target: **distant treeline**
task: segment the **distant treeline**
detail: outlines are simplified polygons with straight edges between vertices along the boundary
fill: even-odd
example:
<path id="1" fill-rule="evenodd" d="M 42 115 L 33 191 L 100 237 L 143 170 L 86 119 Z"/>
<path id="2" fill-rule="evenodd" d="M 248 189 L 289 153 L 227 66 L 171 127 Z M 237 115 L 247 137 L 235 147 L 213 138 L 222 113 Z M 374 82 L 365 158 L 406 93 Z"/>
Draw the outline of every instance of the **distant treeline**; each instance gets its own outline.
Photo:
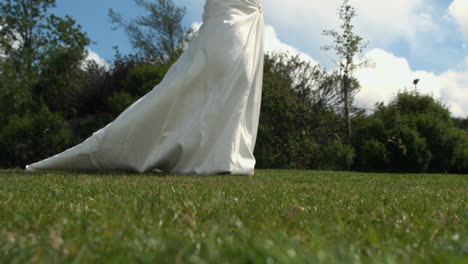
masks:
<path id="1" fill-rule="evenodd" d="M 172 9 L 175 26 L 171 29 L 180 36 L 165 46 L 154 46 L 141 53 L 136 45 L 134 55 L 122 55 L 117 51 L 109 69 L 85 60 L 90 40 L 71 17 L 60 18 L 49 14 L 47 10 L 55 4 L 53 0 L 23 0 L 21 6 L 16 0 L 3 0 L 0 6 L 0 168 L 20 167 L 60 152 L 80 142 L 113 120 L 126 108 L 158 84 L 194 33 L 180 28 L 183 9 Z M 454 118 L 446 107 L 434 98 L 411 91 L 401 92 L 388 105 L 378 104 L 374 112 L 370 114 L 354 105 L 349 109 L 352 126 L 348 126 L 343 108 L 342 77 L 338 72 L 329 73 L 319 66 L 312 66 L 295 57 L 284 54 L 266 54 L 265 61 L 262 110 L 255 154 L 258 168 L 267 168 L 407 172 L 468 173 L 468 119 Z M 128 30 L 136 28 L 119 19 L 118 14 L 111 12 L 114 21 Z M 350 79 L 348 84 L 357 92 L 359 87 L 357 80 Z M 351 137 L 347 130 L 352 127 Z"/>

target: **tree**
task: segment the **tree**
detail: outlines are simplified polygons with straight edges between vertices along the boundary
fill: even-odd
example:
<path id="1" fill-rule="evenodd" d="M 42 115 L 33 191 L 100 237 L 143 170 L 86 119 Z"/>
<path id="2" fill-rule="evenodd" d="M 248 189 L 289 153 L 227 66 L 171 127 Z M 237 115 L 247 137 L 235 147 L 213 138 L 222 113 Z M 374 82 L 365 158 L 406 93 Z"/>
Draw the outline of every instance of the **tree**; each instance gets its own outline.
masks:
<path id="1" fill-rule="evenodd" d="M 264 81 L 260 119 L 255 155 L 258 168 L 309 169 L 347 169 L 351 166 L 354 154 L 351 146 L 345 144 L 341 140 L 341 123 L 330 102 L 334 101 L 334 92 L 329 90 L 330 85 L 324 84 L 330 81 L 324 69 L 319 66 L 313 66 L 300 60 L 296 57 L 290 57 L 284 54 L 268 54 L 265 58 Z"/>
<path id="2" fill-rule="evenodd" d="M 2 86 L 0 83 L 0 101 L 5 102 L 1 110 L 7 112 L 22 113 L 40 108 L 42 102 L 54 104 L 57 98 L 61 98 L 68 86 L 62 84 L 72 84 L 70 77 L 77 72 L 86 54 L 86 47 L 90 41 L 86 35 L 71 17 L 67 16 L 63 18 L 49 14 L 48 10 L 55 6 L 55 0 L 3 0 L 0 4 L 0 49 L 5 57 L 0 66 Z M 37 85 L 40 81 L 48 80 L 42 89 Z M 42 95 L 49 93 L 55 95 L 47 99 Z"/>
<path id="3" fill-rule="evenodd" d="M 357 155 L 355 165 L 357 170 L 374 171 L 421 172 L 449 172 L 466 173 L 468 169 L 468 137 L 463 130 L 457 127 L 450 116 L 450 112 L 440 103 L 430 96 L 425 96 L 415 91 L 399 93 L 388 105 L 378 104 L 375 113 L 368 117 L 359 118 L 354 120 L 357 133 L 353 136 L 353 142 Z"/>
<path id="4" fill-rule="evenodd" d="M 72 110 L 75 99 L 75 95 L 81 91 L 86 75 L 83 69 L 83 61 L 87 54 L 86 46 L 91 42 L 78 24 L 69 16 L 59 17 L 50 13 L 50 8 L 55 7 L 55 0 L 0 0 L 0 7 L 0 79 L 0 166 L 23 166 L 28 163 L 51 155 L 68 147 L 73 144 L 74 138 L 66 119 Z"/>
<path id="5" fill-rule="evenodd" d="M 186 12 L 185 8 L 176 7 L 171 0 L 156 0 L 154 3 L 146 0 L 134 0 L 137 5 L 145 10 L 148 14 L 145 16 L 140 16 L 129 21 L 127 21 L 118 13 L 109 8 L 109 15 L 111 22 L 116 25 L 115 29 L 122 27 L 128 36 L 134 48 L 144 57 L 150 62 L 166 62 L 172 59 L 180 53 L 186 32 L 181 24 Z"/>
<path id="6" fill-rule="evenodd" d="M 463 118 L 459 117 L 457 118 L 453 118 L 453 120 L 457 127 L 465 131 L 465 132 L 468 136 L 468 117 Z"/>
<path id="7" fill-rule="evenodd" d="M 69 16 L 62 18 L 56 16 L 52 14 L 48 14 L 48 10 L 55 6 L 55 0 L 3 0 L 0 4 L 0 49 L 14 64 L 17 69 L 26 70 L 31 70 L 41 60 L 45 59 L 52 49 L 59 49 L 64 48 L 68 49 L 78 47 L 82 49 L 90 42 L 85 33 L 81 31 L 81 27 Z"/>
<path id="8" fill-rule="evenodd" d="M 355 34 L 352 20 L 356 15 L 356 9 L 349 4 L 349 0 L 345 0 L 338 11 L 339 18 L 343 21 L 340 27 L 341 31 L 339 32 L 335 30 L 327 30 L 323 31 L 323 35 L 333 37 L 333 44 L 324 46 L 321 49 L 328 51 L 333 50 L 339 58 L 339 75 L 341 82 L 341 88 L 342 100 L 344 105 L 343 110 L 346 122 L 348 140 L 350 140 L 352 132 L 351 124 L 350 111 L 352 104 L 353 93 L 357 91 L 359 87 L 359 83 L 353 76 L 355 70 L 361 67 L 369 66 L 370 62 L 366 60 L 357 64 L 355 61 L 355 56 L 362 52 L 367 46 L 363 38 Z"/>

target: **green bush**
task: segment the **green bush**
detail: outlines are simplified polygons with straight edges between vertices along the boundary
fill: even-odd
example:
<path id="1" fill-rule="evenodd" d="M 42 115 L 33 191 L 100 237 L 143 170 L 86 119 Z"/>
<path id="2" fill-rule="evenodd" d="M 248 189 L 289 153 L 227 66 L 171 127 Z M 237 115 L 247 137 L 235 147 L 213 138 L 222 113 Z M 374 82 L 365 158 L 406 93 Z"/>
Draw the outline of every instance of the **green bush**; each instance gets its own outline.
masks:
<path id="1" fill-rule="evenodd" d="M 95 132 L 104 127 L 111 122 L 112 122 L 113 118 L 112 114 L 104 113 L 100 112 L 93 115 L 89 115 L 71 120 L 68 121 L 69 124 L 73 132 L 73 134 L 76 140 L 74 141 L 80 142 L 84 140 Z"/>
<path id="2" fill-rule="evenodd" d="M 109 108 L 114 116 L 117 116 L 127 108 L 133 103 L 135 102 L 135 100 L 129 93 L 125 92 L 119 92 L 114 94 L 109 98 L 107 103 Z"/>
<path id="3" fill-rule="evenodd" d="M 150 91 L 161 81 L 168 70 L 170 66 L 169 64 L 165 65 L 156 65 L 144 63 L 136 66 L 130 70 L 124 83 L 124 91 L 128 93 L 134 97 L 138 98 L 144 95 Z"/>
<path id="4" fill-rule="evenodd" d="M 296 58 L 291 58 L 279 55 L 267 55 L 265 61 L 263 94 L 259 128 L 255 154 L 258 168 L 307 169 L 349 169 L 354 159 L 354 151 L 351 145 L 342 144 L 341 138 L 344 138 L 341 128 L 342 121 L 338 115 L 330 108 L 318 101 L 314 101 L 312 87 L 307 84 L 310 76 L 314 76 L 313 81 L 320 81 L 324 74 L 323 69 L 315 68 L 301 62 Z M 303 79 L 298 79 L 298 73 L 303 70 L 308 71 L 313 74 Z"/>
<path id="5" fill-rule="evenodd" d="M 352 146 L 347 144 L 343 144 L 339 139 L 329 141 L 327 144 L 321 144 L 320 146 L 321 150 L 317 153 L 318 157 L 321 161 L 318 165 L 318 169 L 335 170 L 349 170 L 354 162 L 355 152 Z"/>
<path id="6" fill-rule="evenodd" d="M 379 104 L 375 113 L 367 117 L 359 117 L 354 120 L 356 129 L 353 141 L 357 155 L 354 169 L 368 171 L 430 172 L 463 172 L 468 170 L 467 162 L 468 158 L 468 137 L 466 133 L 456 126 L 448 111 L 445 107 L 430 96 L 421 95 L 415 92 L 402 92 L 387 106 Z"/>
<path id="7" fill-rule="evenodd" d="M 456 136 L 459 140 L 457 142 L 454 152 L 455 159 L 454 164 L 450 172 L 459 173 L 463 173 L 468 174 L 468 136 L 467 134 L 460 131 L 458 131 Z"/>
<path id="8" fill-rule="evenodd" d="M 388 140 L 388 149 L 391 163 L 389 171 L 418 172 L 425 172 L 427 171 L 432 157 L 431 152 L 426 143 L 426 139 L 420 136 L 417 130 L 410 128 L 404 124 L 399 124 L 399 125 L 390 130 L 388 134 L 392 136 Z"/>
<path id="9" fill-rule="evenodd" d="M 377 171 L 387 167 L 389 162 L 388 155 L 385 144 L 374 139 L 365 140 L 362 145 L 359 149 L 360 152 L 358 154 L 361 160 L 361 166 L 370 170 Z"/>
<path id="10" fill-rule="evenodd" d="M 73 135 L 67 123 L 59 114 L 50 112 L 44 105 L 37 113 L 31 114 L 27 114 L 23 116 L 12 116 L 6 126 L 2 127 L 0 131 L 0 166 L 4 167 L 19 166 L 23 166 L 29 163 L 48 157 L 66 149 L 74 143 L 73 139 Z"/>

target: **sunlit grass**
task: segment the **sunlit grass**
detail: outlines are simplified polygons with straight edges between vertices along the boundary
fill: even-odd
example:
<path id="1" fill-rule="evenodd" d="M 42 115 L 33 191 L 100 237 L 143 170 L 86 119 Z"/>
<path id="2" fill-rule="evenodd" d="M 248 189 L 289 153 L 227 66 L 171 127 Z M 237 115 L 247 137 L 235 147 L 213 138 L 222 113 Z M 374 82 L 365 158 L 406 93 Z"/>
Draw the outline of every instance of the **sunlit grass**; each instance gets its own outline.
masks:
<path id="1" fill-rule="evenodd" d="M 212 176 L 208 177 L 113 173 L 100 174 L 80 173 L 46 173 L 32 174 L 21 171 L 0 170 L 0 263 L 62 262 L 95 263 L 137 262 L 154 263 L 326 263 L 468 263 L 468 210 L 467 205 L 468 175 L 417 175 L 371 174 L 301 171 L 259 170 L 254 177 L 230 176 Z"/>

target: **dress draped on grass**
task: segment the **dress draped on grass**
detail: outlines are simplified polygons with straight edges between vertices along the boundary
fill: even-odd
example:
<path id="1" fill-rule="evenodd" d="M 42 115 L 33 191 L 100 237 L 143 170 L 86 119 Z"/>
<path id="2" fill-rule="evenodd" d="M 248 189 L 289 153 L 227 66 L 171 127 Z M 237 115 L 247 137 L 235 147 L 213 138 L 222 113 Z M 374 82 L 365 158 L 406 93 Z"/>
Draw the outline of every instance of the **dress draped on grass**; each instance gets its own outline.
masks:
<path id="1" fill-rule="evenodd" d="M 409 175 L 267 170 L 257 171 L 255 177 L 233 176 L 210 176 L 204 177 L 151 174 L 101 173 L 80 173 L 62 172 L 29 174 L 22 171 L 0 170 L 0 263 L 58 262 L 107 263 L 121 262 L 182 263 L 310 263 L 462 263 L 468 260 L 468 210 L 467 205 L 468 175 Z"/>

